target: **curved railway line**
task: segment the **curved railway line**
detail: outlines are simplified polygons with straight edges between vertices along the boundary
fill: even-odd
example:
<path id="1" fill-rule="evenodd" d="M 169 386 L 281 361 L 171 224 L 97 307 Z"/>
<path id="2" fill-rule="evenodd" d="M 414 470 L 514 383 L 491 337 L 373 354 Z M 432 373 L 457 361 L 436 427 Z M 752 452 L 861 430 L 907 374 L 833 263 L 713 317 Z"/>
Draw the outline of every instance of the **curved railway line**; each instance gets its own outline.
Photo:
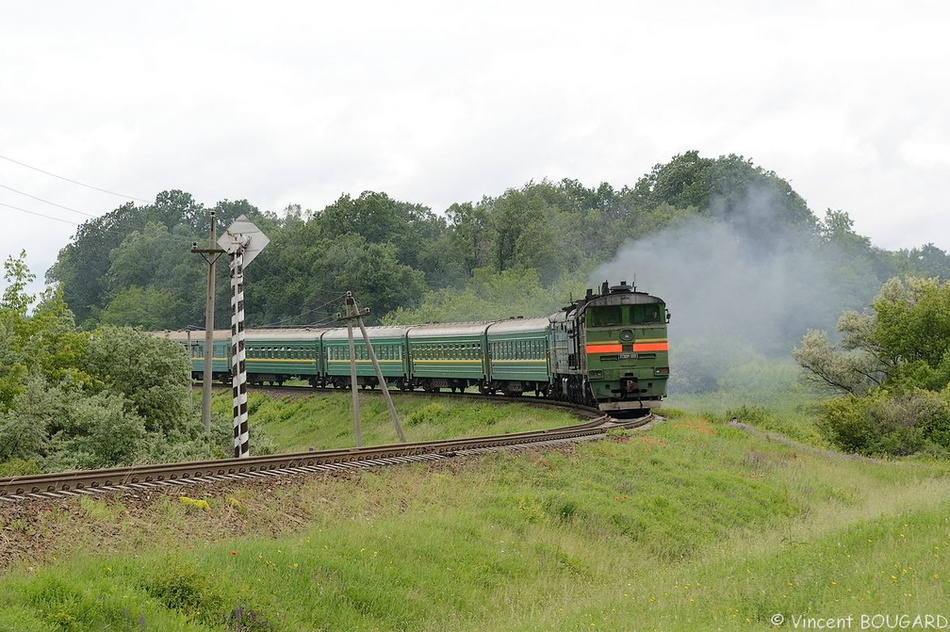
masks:
<path id="1" fill-rule="evenodd" d="M 558 428 L 470 438 L 417 442 L 343 449 L 335 449 L 171 464 L 149 465 L 26 476 L 0 479 L 0 502 L 13 503 L 28 500 L 63 498 L 73 496 L 171 489 L 246 479 L 320 473 L 432 461 L 503 449 L 510 450 L 557 445 L 601 438 L 612 428 L 640 428 L 658 418 L 652 415 L 630 420 L 616 420 L 593 409 L 567 405 L 563 403 L 529 398 L 510 398 L 488 397 L 489 402 L 517 402 L 531 405 L 569 407 L 582 416 L 595 417 L 579 424 Z M 258 390 L 287 394 L 287 386 L 280 389 L 262 388 Z M 482 399 L 481 395 L 456 393 L 455 397 Z M 299 391 L 314 392 L 310 387 Z"/>

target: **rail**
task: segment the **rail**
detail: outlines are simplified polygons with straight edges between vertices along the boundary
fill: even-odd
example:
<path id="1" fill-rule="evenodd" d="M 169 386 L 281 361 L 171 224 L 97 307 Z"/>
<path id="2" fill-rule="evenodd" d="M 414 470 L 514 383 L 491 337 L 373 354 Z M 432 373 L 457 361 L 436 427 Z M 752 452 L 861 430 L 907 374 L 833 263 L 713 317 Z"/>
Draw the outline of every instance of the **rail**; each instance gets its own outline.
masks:
<path id="1" fill-rule="evenodd" d="M 652 414 L 635 420 L 616 420 L 603 416 L 578 424 L 559 428 L 470 438 L 303 452 L 195 462 L 135 466 L 16 477 L 0 479 L 0 502 L 16 502 L 24 500 L 138 490 L 152 488 L 210 483 L 243 478 L 305 473 L 331 472 L 335 470 L 392 465 L 462 456 L 495 450 L 559 444 L 601 438 L 611 429 L 641 427 L 656 419 Z"/>

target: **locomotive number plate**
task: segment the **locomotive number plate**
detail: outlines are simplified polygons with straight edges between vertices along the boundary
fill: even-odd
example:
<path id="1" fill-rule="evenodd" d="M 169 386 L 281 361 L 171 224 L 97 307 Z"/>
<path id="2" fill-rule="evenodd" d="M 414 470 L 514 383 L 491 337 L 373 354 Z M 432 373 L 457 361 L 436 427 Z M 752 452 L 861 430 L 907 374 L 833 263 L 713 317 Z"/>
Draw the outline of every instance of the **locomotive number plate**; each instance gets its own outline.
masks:
<path id="1" fill-rule="evenodd" d="M 638 355 L 635 353 L 622 353 L 618 355 L 618 359 L 625 360 L 633 359 L 637 359 Z"/>

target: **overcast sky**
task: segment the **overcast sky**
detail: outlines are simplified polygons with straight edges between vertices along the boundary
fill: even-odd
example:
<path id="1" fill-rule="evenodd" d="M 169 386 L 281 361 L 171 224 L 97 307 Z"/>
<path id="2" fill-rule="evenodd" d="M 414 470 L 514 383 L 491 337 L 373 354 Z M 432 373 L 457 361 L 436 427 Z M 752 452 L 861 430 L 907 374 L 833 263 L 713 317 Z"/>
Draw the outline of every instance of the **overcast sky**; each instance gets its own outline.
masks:
<path id="1" fill-rule="evenodd" d="M 849 212 L 857 231 L 887 250 L 931 243 L 950 251 L 950 3 L 942 1 L 834 1 L 546 0 L 283 2 L 53 1 L 4 3 L 0 25 L 0 258 L 27 250 L 27 263 L 40 279 L 83 220 L 109 212 L 130 199 L 73 184 L 50 174 L 149 202 L 162 190 L 182 189 L 209 207 L 223 199 L 245 199 L 262 210 L 279 212 L 291 202 L 316 211 L 344 195 L 373 190 L 441 212 L 453 202 L 476 201 L 533 180 L 574 178 L 586 185 L 632 185 L 655 165 L 694 148 L 705 158 L 736 153 L 788 180 L 820 218 L 828 208 Z"/>

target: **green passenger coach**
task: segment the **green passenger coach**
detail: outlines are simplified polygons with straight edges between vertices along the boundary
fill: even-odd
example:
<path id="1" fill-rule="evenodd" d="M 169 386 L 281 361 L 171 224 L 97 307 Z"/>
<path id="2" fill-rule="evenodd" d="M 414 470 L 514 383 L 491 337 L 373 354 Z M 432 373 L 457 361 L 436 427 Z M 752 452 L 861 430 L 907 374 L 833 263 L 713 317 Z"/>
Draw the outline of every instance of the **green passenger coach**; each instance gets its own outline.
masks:
<path id="1" fill-rule="evenodd" d="M 409 358 L 406 335 L 409 327 L 367 327 L 367 333 L 386 382 L 401 389 L 409 389 Z M 327 385 L 343 388 L 350 385 L 351 374 L 348 331 L 344 328 L 330 330 L 323 335 L 322 340 Z M 378 385 L 378 380 L 369 354 L 369 350 L 358 327 L 354 327 L 353 331 L 357 384 L 366 387 L 374 387 Z"/>
<path id="2" fill-rule="evenodd" d="M 245 333 L 246 367 L 248 382 L 252 384 L 272 384 L 282 385 L 286 380 L 297 379 L 313 383 L 321 373 L 318 350 L 320 335 L 327 330 L 309 329 L 260 329 Z"/>
<path id="3" fill-rule="evenodd" d="M 550 335 L 551 325 L 548 317 L 524 319 L 513 319 L 494 323 L 487 328 L 487 336 L 490 380 L 487 388 L 492 392 L 501 391 L 508 395 L 519 395 L 524 392 L 534 391 L 538 395 L 546 394 L 549 386 L 551 377 L 550 364 Z"/>
<path id="4" fill-rule="evenodd" d="M 407 335 L 413 384 L 431 392 L 437 392 L 443 387 L 461 391 L 470 386 L 484 386 L 487 380 L 488 368 L 485 355 L 486 342 L 486 331 L 491 321 L 481 322 L 429 325 L 411 327 Z"/>

